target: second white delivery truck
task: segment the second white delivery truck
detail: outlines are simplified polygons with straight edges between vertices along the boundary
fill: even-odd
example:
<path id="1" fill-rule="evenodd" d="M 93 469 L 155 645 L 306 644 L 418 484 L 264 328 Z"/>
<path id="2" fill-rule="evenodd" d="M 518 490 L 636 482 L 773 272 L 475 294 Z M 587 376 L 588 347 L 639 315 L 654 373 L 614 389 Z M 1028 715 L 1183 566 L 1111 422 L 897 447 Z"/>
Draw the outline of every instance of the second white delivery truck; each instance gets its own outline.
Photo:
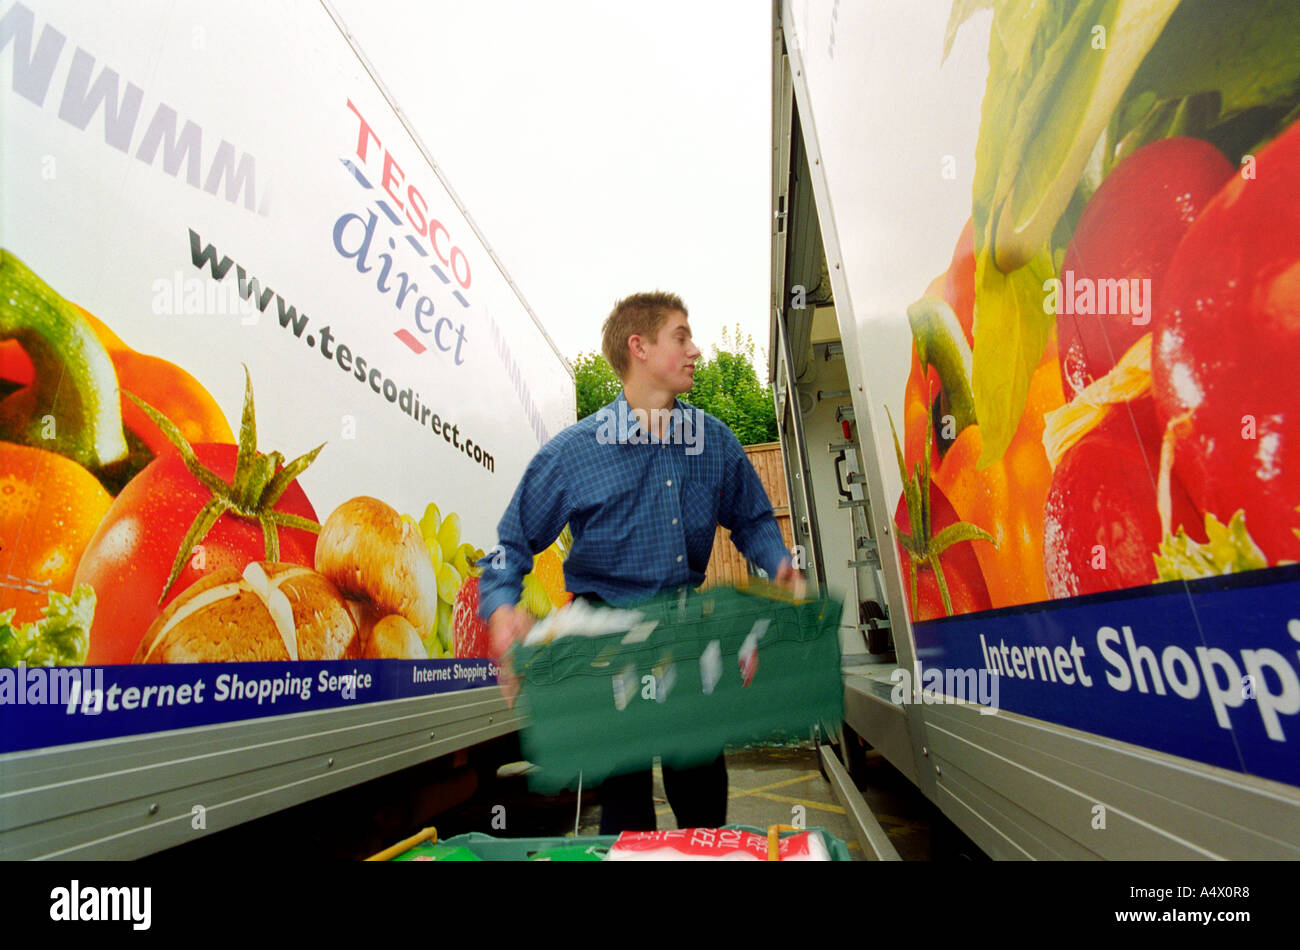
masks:
<path id="1" fill-rule="evenodd" d="M 771 366 L 796 534 L 815 580 L 845 592 L 845 756 L 870 742 L 990 857 L 1019 859 L 1294 859 L 1300 856 L 1300 442 L 1300 243 L 1300 11 L 1287 2 L 1051 2 L 774 3 Z"/>

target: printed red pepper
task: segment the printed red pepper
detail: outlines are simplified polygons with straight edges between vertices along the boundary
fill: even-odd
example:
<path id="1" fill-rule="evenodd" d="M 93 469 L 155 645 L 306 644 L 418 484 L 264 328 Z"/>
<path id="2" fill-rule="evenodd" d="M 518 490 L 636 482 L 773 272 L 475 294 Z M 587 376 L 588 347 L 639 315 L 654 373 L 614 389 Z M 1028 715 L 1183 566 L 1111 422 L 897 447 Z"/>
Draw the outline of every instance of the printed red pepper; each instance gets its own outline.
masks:
<path id="1" fill-rule="evenodd" d="M 1300 123 L 1293 123 L 1223 187 L 1188 229 L 1169 266 L 1161 307 L 1153 324 L 1152 376 L 1157 408 L 1166 429 L 1166 455 L 1162 459 L 1162 474 L 1172 466 L 1200 510 L 1226 524 L 1237 510 L 1244 511 L 1246 529 L 1271 562 L 1300 559 L 1300 410 L 1296 403 L 1296 374 L 1300 364 Z"/>

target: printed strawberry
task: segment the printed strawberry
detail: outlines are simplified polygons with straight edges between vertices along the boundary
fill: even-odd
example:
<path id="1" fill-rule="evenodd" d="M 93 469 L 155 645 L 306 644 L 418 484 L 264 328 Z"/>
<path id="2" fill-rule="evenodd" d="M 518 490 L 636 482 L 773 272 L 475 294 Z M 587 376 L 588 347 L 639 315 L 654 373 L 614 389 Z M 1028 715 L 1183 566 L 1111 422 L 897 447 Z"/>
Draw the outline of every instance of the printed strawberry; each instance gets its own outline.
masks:
<path id="1" fill-rule="evenodd" d="M 1201 543 L 1188 536 L 1186 530 L 1180 526 L 1176 537 L 1166 536 L 1155 559 L 1159 580 L 1183 580 L 1239 573 L 1268 567 L 1268 560 L 1246 530 L 1243 511 L 1237 510 L 1226 526 L 1211 514 L 1204 516 L 1207 540 Z"/>
<path id="2" fill-rule="evenodd" d="M 457 596 L 452 612 L 451 623 L 455 658 L 472 658 L 488 656 L 488 629 L 486 623 L 480 618 L 478 613 L 480 601 L 479 586 L 479 577 L 471 576 L 464 581 Z"/>

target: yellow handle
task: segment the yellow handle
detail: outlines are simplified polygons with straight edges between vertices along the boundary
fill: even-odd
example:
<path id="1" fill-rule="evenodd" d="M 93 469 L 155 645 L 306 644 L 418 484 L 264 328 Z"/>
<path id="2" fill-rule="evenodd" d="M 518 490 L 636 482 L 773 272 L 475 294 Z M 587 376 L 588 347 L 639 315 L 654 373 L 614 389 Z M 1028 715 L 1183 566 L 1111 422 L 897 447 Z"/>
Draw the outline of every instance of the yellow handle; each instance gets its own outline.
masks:
<path id="1" fill-rule="evenodd" d="M 784 831 L 799 831 L 803 830 L 795 826 L 778 824 L 768 826 L 768 861 L 779 861 L 779 841 L 780 833 Z"/>
<path id="2" fill-rule="evenodd" d="M 418 833 L 364 860 L 367 861 L 388 861 L 427 840 L 437 843 L 437 832 L 435 827 L 430 827 L 422 830 Z"/>

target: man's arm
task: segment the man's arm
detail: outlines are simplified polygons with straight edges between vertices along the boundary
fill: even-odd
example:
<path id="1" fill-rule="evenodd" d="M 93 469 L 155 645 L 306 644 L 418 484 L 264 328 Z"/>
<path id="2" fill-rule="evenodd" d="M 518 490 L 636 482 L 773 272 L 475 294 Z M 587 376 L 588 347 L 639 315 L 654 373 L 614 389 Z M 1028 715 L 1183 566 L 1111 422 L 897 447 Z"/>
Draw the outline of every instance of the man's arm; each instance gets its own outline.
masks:
<path id="1" fill-rule="evenodd" d="M 499 663 L 497 678 L 508 705 L 512 707 L 519 687 L 506 654 L 512 644 L 523 639 L 531 625 L 531 615 L 518 603 L 522 592 L 522 579 L 531 569 L 533 556 L 554 541 L 571 515 L 559 453 L 544 447 L 531 461 L 498 526 L 498 545 L 477 563 L 484 569 L 480 579 L 480 616 L 487 622 L 489 630 L 489 655 Z"/>
<path id="2" fill-rule="evenodd" d="M 498 608 L 516 606 L 522 591 L 522 579 L 532 568 L 533 556 L 553 542 L 569 519 L 571 512 L 562 470 L 560 453 L 543 448 L 531 461 L 498 525 L 498 545 L 477 563 L 484 570 L 480 580 L 480 617 L 489 621 Z"/>
<path id="3" fill-rule="evenodd" d="M 718 522 L 730 531 L 732 541 L 743 554 L 764 569 L 771 578 L 779 583 L 792 583 L 797 574 L 792 568 L 790 553 L 786 547 L 762 483 L 740 444 L 730 430 L 723 428 L 725 483 Z"/>

